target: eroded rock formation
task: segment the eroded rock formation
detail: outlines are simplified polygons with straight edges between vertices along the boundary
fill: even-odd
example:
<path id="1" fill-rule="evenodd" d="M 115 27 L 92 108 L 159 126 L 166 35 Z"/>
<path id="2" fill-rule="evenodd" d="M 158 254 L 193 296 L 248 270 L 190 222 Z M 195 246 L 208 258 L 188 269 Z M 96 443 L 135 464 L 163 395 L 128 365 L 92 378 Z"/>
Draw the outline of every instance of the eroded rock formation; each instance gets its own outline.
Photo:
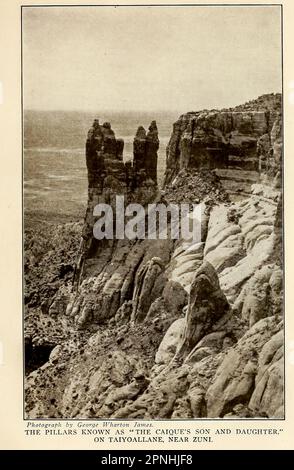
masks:
<path id="1" fill-rule="evenodd" d="M 152 121 L 147 134 L 142 126 L 140 126 L 134 139 L 134 155 L 133 162 L 123 162 L 123 155 L 124 143 L 122 139 L 116 139 L 114 132 L 111 128 L 110 123 L 106 122 L 101 126 L 96 118 L 88 134 L 86 145 L 86 159 L 88 174 L 88 201 L 77 264 L 76 263 L 75 283 L 79 284 L 86 259 L 94 255 L 103 247 L 103 243 L 98 243 L 93 236 L 93 228 L 95 221 L 93 213 L 95 205 L 103 203 L 110 204 L 115 211 L 116 196 L 120 195 L 125 197 L 125 204 L 135 201 L 143 205 L 155 198 L 157 190 L 157 153 L 159 146 L 158 132 L 156 122 Z"/>
<path id="2" fill-rule="evenodd" d="M 142 180 L 146 179 L 146 176 L 152 179 L 156 184 L 157 180 L 157 153 L 159 146 L 158 131 L 156 121 L 152 121 L 149 127 L 147 135 L 145 129 L 141 126 L 138 128 L 137 133 L 134 139 L 134 172 L 136 176 L 136 184 L 139 185 Z"/>
<path id="3" fill-rule="evenodd" d="M 281 181 L 282 124 L 281 109 L 281 94 L 271 94 L 233 109 L 192 112 L 182 115 L 174 125 L 173 132 L 167 150 L 167 165 L 165 179 L 165 185 L 170 184 L 181 169 L 215 169 L 220 170 L 219 174 L 226 180 L 229 179 L 246 183 L 249 176 L 241 173 L 234 174 L 231 179 L 229 170 L 251 170 L 255 172 L 257 178 L 262 175 L 271 180 L 275 179 L 277 186 Z M 234 193 L 235 187 L 232 183 L 230 188 Z"/>
<path id="4" fill-rule="evenodd" d="M 283 285 L 281 167 L 282 143 L 281 96 L 273 93 L 233 109 L 195 112 L 183 115 L 175 124 L 168 147 L 165 185 L 159 197 L 157 191 L 157 152 L 159 143 L 156 122 L 152 122 L 147 133 L 143 127 L 139 127 L 134 140 L 134 157 L 132 162 L 123 162 L 123 142 L 116 137 L 109 123 L 100 124 L 96 119 L 88 135 L 86 150 L 89 189 L 87 209 L 77 259 L 74 283 L 70 268 L 64 266 L 62 271 L 66 282 L 57 282 L 49 297 L 44 289 L 29 297 L 34 309 L 42 306 L 42 312 L 34 310 L 27 324 L 27 344 L 30 349 L 30 365 L 26 382 L 26 414 L 28 418 L 188 418 L 238 418 L 255 417 L 282 418 L 284 414 L 283 393 Z M 117 194 L 125 195 L 127 202 L 159 201 L 164 204 L 184 202 L 201 205 L 201 240 L 188 239 L 126 240 L 95 240 L 92 233 L 94 221 L 93 207 L 101 201 L 113 205 Z M 33 361 L 32 354 L 42 345 L 49 349 L 43 350 L 43 365 Z M 240 193 L 235 189 L 243 183 L 247 185 Z M 32 255 L 27 266 L 33 266 Z"/>
<path id="5" fill-rule="evenodd" d="M 219 281 L 216 271 L 210 263 L 205 261 L 196 272 L 191 286 L 184 333 L 182 342 L 177 353 L 177 358 L 185 357 L 191 352 L 193 348 L 217 323 L 229 310 L 229 305 L 225 296 L 220 288 Z"/>

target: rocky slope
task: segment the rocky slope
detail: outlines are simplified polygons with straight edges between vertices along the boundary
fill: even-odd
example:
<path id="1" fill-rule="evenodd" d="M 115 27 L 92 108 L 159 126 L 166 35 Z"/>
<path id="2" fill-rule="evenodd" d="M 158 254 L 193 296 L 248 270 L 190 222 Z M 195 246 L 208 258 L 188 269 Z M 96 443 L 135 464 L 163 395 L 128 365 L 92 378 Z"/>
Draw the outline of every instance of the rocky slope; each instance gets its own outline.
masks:
<path id="1" fill-rule="evenodd" d="M 101 126 L 97 120 L 89 132 L 86 147 L 89 192 L 87 209 L 78 247 L 79 230 L 72 227 L 70 250 L 63 255 L 57 246 L 53 258 L 63 259 L 65 274 L 57 276 L 53 290 L 45 291 L 43 281 L 31 288 L 45 269 L 47 254 L 42 252 L 39 261 L 27 261 L 28 311 L 25 319 L 27 376 L 25 393 L 27 417 L 74 418 L 209 418 L 283 417 L 283 301 L 281 156 L 282 140 L 281 95 L 266 95 L 235 109 L 194 112 L 181 116 L 174 126 L 167 152 L 167 161 L 164 188 L 158 189 L 156 171 L 159 134 L 154 120 L 147 132 L 140 126 L 135 137 L 133 161 L 125 163 L 122 158 L 123 142 L 116 138 L 108 122 Z M 126 203 L 139 202 L 145 206 L 150 202 L 200 204 L 202 238 L 199 242 L 192 239 L 96 240 L 93 236 L 93 209 L 98 202 L 114 205 L 117 194 L 125 196 Z M 73 273 L 72 251 L 76 259 Z"/>

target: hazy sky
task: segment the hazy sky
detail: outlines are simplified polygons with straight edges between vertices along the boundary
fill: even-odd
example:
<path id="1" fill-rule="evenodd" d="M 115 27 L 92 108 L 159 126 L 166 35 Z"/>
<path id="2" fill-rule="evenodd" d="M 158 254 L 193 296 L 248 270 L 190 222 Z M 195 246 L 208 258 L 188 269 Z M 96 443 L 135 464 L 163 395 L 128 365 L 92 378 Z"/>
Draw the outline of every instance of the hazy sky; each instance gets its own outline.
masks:
<path id="1" fill-rule="evenodd" d="M 201 7 L 192 7 L 36 7 L 23 9 L 23 59 L 24 107 L 28 109 L 97 110 L 175 110 L 183 112 L 205 108 L 216 108 L 236 105 L 265 93 L 281 91 L 281 66 L 280 7 Z"/>

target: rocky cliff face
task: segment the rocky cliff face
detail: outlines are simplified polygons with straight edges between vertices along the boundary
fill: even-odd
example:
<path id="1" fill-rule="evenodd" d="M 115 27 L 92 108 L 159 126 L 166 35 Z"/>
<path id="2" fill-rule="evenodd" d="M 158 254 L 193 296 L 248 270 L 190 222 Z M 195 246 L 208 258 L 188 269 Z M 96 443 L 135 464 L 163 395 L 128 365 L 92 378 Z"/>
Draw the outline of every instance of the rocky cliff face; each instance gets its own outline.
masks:
<path id="1" fill-rule="evenodd" d="M 281 95 L 266 95 L 256 100 L 231 110 L 189 113 L 181 117 L 174 126 L 167 152 L 167 166 L 164 190 L 158 194 L 156 179 L 157 152 L 159 143 L 156 123 L 152 121 L 148 133 L 140 126 L 134 139 L 134 157 L 131 163 L 124 163 L 122 158 L 123 142 L 116 138 L 109 124 L 100 125 L 96 120 L 88 135 L 86 148 L 89 188 L 88 203 L 77 260 L 74 282 L 63 282 L 46 303 L 46 309 L 40 313 L 35 305 L 34 323 L 27 321 L 27 336 L 31 361 L 26 382 L 26 412 L 28 418 L 170 418 L 283 417 L 283 324 L 282 203 L 279 178 L 281 173 Z M 112 205 L 116 194 L 124 194 L 127 202 L 200 203 L 202 212 L 201 227 L 203 239 L 112 240 L 96 241 L 92 233 L 94 221 L 92 208 L 99 202 L 106 202 Z M 236 196 L 235 185 L 240 183 L 240 174 L 233 173 L 232 179 L 224 180 L 218 171 L 229 172 L 233 168 L 252 184 Z M 50 345 L 43 355 L 43 365 L 31 358 L 42 346 Z"/>
<path id="2" fill-rule="evenodd" d="M 134 154 L 133 161 L 123 162 L 123 155 L 124 141 L 116 138 L 110 124 L 106 122 L 101 126 L 98 120 L 94 120 L 93 127 L 89 130 L 86 145 L 86 159 L 88 174 L 88 202 L 76 268 L 74 283 L 79 284 L 84 266 L 85 260 L 100 252 L 103 244 L 98 244 L 93 236 L 93 228 L 95 221 L 93 214 L 94 208 L 97 204 L 105 203 L 111 205 L 115 210 L 115 199 L 117 195 L 125 196 L 125 205 L 131 202 L 137 202 L 144 205 L 155 198 L 157 191 L 157 153 L 159 146 L 158 132 L 156 122 L 152 121 L 147 134 L 144 128 L 140 126 L 134 139 Z"/>
<path id="3" fill-rule="evenodd" d="M 233 173 L 226 170 L 236 170 L 231 180 L 247 180 L 241 172 L 250 170 L 256 173 L 255 177 L 268 181 L 276 178 L 276 184 L 280 186 L 282 141 L 281 94 L 276 94 L 262 96 L 256 100 L 235 108 L 220 111 L 214 110 L 205 110 L 197 112 L 190 112 L 181 116 L 174 126 L 173 132 L 168 146 L 165 179 L 165 185 L 169 185 L 181 169 L 200 169 L 204 168 L 222 170 L 219 174 L 227 178 Z M 230 191 L 234 191 L 233 184 Z"/>

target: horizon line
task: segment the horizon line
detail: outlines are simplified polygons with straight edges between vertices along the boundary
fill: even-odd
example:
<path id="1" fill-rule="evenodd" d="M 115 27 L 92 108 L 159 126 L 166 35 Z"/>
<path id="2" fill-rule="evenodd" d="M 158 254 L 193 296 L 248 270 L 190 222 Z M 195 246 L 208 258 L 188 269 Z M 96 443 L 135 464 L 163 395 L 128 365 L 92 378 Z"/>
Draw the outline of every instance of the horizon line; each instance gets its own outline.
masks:
<path id="1" fill-rule="evenodd" d="M 126 109 L 104 108 L 99 109 L 101 110 L 89 109 L 73 109 L 67 108 L 69 109 L 63 108 L 65 109 L 59 108 L 54 109 L 34 108 L 27 108 L 23 107 L 23 111 L 30 112 L 84 112 L 88 113 L 105 112 L 132 112 L 136 113 L 140 112 L 144 113 L 155 112 L 161 113 L 172 112 L 181 112 L 177 109 L 156 109 L 156 108 L 148 110 L 146 109 Z"/>
<path id="2" fill-rule="evenodd" d="M 127 113 L 173 113 L 186 114 L 192 112 L 197 112 L 205 110 L 214 110 L 231 109 L 240 106 L 244 105 L 249 102 L 254 101 L 263 96 L 270 95 L 275 95 L 279 94 L 283 97 L 283 91 L 274 91 L 269 93 L 264 93 L 256 97 L 240 103 L 223 108 L 215 107 L 204 108 L 185 111 L 181 111 L 178 109 L 173 108 L 167 109 L 162 109 L 156 108 L 148 110 L 146 109 L 117 109 L 111 108 L 91 109 L 58 109 L 30 108 L 25 108 L 23 105 L 22 110 L 25 112 L 65 112 L 102 113 L 118 112 Z"/>

